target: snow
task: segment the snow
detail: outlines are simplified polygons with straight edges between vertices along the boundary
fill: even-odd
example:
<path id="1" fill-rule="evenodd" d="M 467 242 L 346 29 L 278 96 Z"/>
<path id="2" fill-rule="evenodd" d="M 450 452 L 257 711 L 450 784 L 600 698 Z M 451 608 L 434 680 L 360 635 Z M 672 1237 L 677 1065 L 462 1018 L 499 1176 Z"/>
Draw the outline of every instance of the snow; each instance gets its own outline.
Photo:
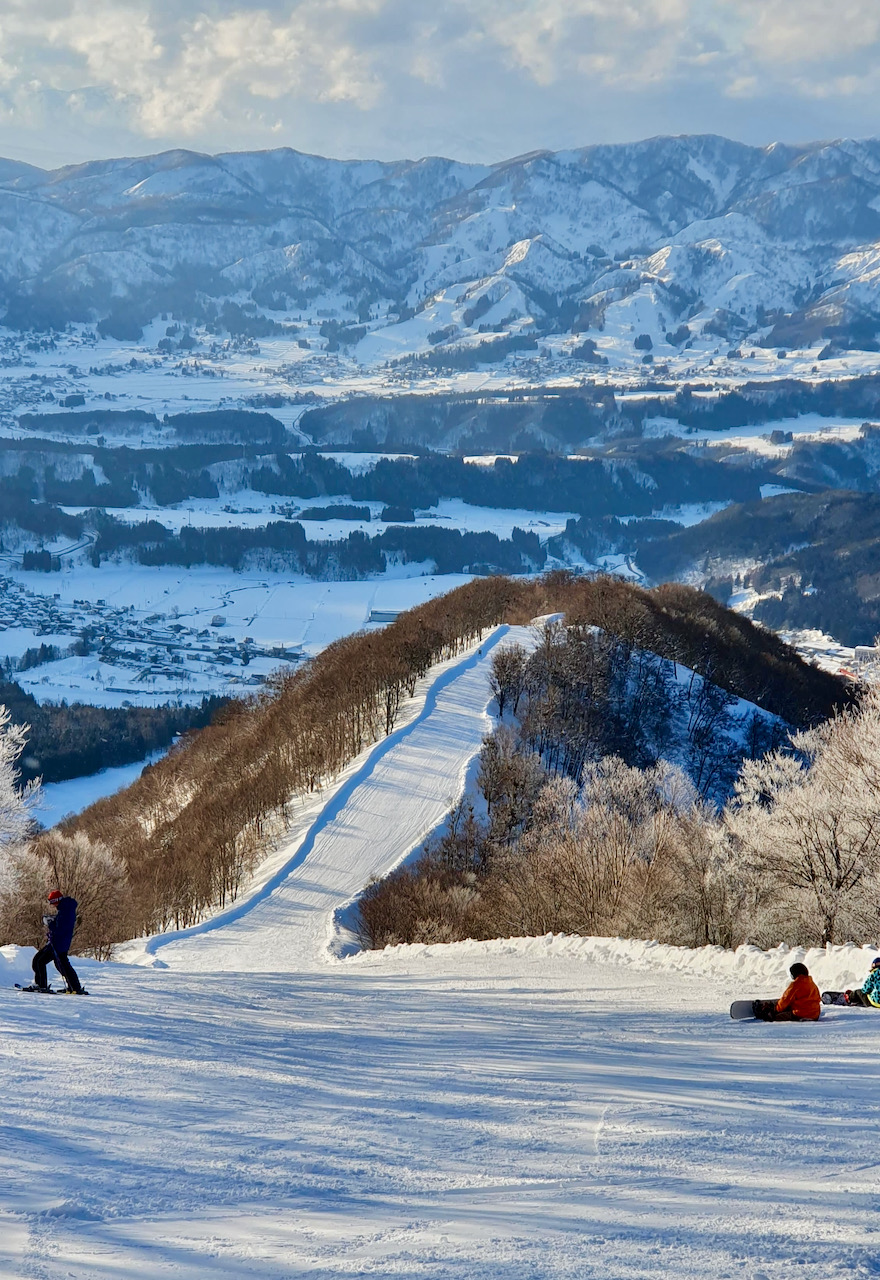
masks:
<path id="1" fill-rule="evenodd" d="M 719 431 L 688 428 L 672 418 L 658 417 L 646 420 L 644 434 L 650 437 L 671 435 L 685 437 L 690 441 L 700 441 L 720 446 L 735 445 L 770 458 L 785 458 L 791 451 L 792 443 L 772 443 L 770 437 L 773 432 L 791 433 L 794 440 L 803 442 L 834 441 L 843 443 L 855 441 L 861 436 L 863 420 L 822 417 L 818 414 L 804 414 L 797 417 Z"/>
<path id="2" fill-rule="evenodd" d="M 185 526 L 200 528 L 259 528 L 283 519 L 301 521 L 309 541 L 343 541 L 354 530 L 374 537 L 400 521 L 382 521 L 381 514 L 387 504 L 381 501 L 354 499 L 346 495 L 286 501 L 259 495 L 237 493 L 221 506 L 216 499 L 191 499 L 175 507 L 156 507 L 140 506 L 120 509 L 113 514 L 124 523 L 136 525 L 153 519 L 175 533 Z M 566 520 L 575 513 L 478 506 L 456 498 L 449 498 L 415 512 L 415 524 L 421 526 L 450 525 L 464 532 L 495 532 L 500 539 L 508 540 L 514 527 L 535 530 L 543 540 L 564 531 Z M 314 507 L 331 508 L 341 505 L 354 505 L 369 509 L 370 520 L 303 518 L 303 513 Z M 73 513 L 82 512 L 83 508 L 64 508 Z"/>
<path id="3" fill-rule="evenodd" d="M 493 508 L 477 506 L 456 498 L 440 499 L 434 507 L 418 513 L 420 523 L 443 525 L 447 523 L 463 532 L 495 532 L 500 539 L 510 539 L 514 527 L 537 533 L 542 541 L 564 532 L 567 520 L 577 518 L 577 513 L 566 511 L 537 511 L 513 508 Z"/>
<path id="4" fill-rule="evenodd" d="M 725 1010 L 733 997 L 778 994 L 792 961 L 804 959 L 822 987 L 853 986 L 863 978 L 875 948 L 691 950 L 635 940 L 550 936 L 349 954 L 351 939 L 333 920 L 369 873 L 385 871 L 418 842 L 455 791 L 488 723 L 487 667 L 493 647 L 533 633 L 499 629 L 477 650 L 445 664 L 423 682 L 400 730 L 368 751 L 314 807 L 252 894 L 208 928 L 133 945 L 125 963 L 76 962 L 92 995 L 81 1000 L 21 995 L 10 984 L 28 979 L 30 950 L 0 949 L 3 1089 L 0 1099 L 0 1274 L 48 1280 L 178 1280 L 372 1276 L 467 1280 L 530 1280 L 534 1277 L 711 1280 L 837 1280 L 880 1271 L 876 1218 L 877 1060 L 880 1020 L 873 1012 L 828 1008 L 817 1025 L 732 1023 Z"/>
<path id="5" fill-rule="evenodd" d="M 784 485 L 772 484 L 761 484 L 760 489 L 761 498 L 765 499 L 769 497 L 778 496 L 788 493 L 798 492 L 798 491 Z"/>
<path id="6" fill-rule="evenodd" d="M 517 462 L 520 456 L 513 454 L 481 454 L 479 455 L 467 455 L 463 456 L 462 461 L 467 464 L 493 467 L 500 458 L 512 462 Z"/>
<path id="7" fill-rule="evenodd" d="M 191 353 L 157 351 L 167 324 L 152 322 L 139 343 L 96 338 L 81 325 L 55 338 L 54 349 L 29 351 L 26 338 L 0 328 L 0 359 L 5 373 L 0 391 L 0 435 L 13 438 L 27 435 L 16 419 L 23 412 L 56 413 L 63 398 L 72 393 L 83 395 L 86 409 L 147 410 L 159 416 L 159 425 L 127 429 L 111 423 L 101 432 L 108 445 L 153 446 L 178 442 L 161 416 L 223 408 L 265 408 L 299 436 L 299 420 L 310 405 L 357 396 L 514 391 L 529 388 L 577 388 L 589 381 L 611 382 L 619 396 L 644 394 L 645 380 L 677 383 L 708 380 L 718 390 L 740 387 L 747 381 L 795 377 L 810 382 L 875 373 L 880 356 L 851 350 L 817 364 L 819 345 L 777 358 L 776 350 L 743 344 L 742 358 L 726 358 L 730 343 L 698 331 L 713 310 L 710 303 L 695 321 L 691 347 L 674 349 L 664 339 L 670 322 L 654 284 L 642 284 L 638 291 L 610 305 L 598 343 L 611 365 L 606 373 L 571 358 L 571 336 L 565 332 L 545 334 L 538 349 L 477 370 L 440 372 L 407 359 L 431 349 L 427 335 L 450 326 L 458 328 L 458 340 L 474 341 L 480 335 L 462 328 L 462 316 L 479 294 L 490 291 L 500 299 L 480 321 L 497 312 L 506 334 L 528 331 L 532 316 L 522 292 L 488 262 L 457 263 L 455 270 L 474 271 L 473 278 L 445 288 L 417 315 L 405 322 L 370 321 L 367 336 L 351 350 L 328 351 L 319 331 L 322 320 L 317 310 L 296 318 L 296 334 L 262 338 L 252 347 L 221 340 L 194 327 L 199 346 Z M 745 270 L 719 286 L 717 304 L 728 306 L 730 288 L 752 290 L 757 276 Z M 93 448 L 97 437 L 41 428 L 39 434 Z M 647 367 L 632 343 L 640 333 L 651 334 L 655 364 Z M 336 315 L 345 318 L 350 302 L 340 297 Z M 547 288 L 546 273 L 536 272 L 536 285 Z M 299 340 L 309 341 L 309 350 L 298 347 Z M 673 434 L 687 434 L 677 424 Z M 627 276 L 614 268 L 614 278 Z"/>
<path id="8" fill-rule="evenodd" d="M 732 503 L 725 501 L 710 501 L 699 503 L 690 503 L 666 506 L 658 509 L 649 516 L 624 516 L 618 517 L 621 523 L 635 523 L 647 519 L 662 519 L 676 522 L 685 527 L 690 527 L 707 519 L 718 512 L 727 508 Z M 766 488 L 786 492 L 791 491 L 777 486 L 765 486 Z"/>
<path id="9" fill-rule="evenodd" d="M 65 633 L 37 632 L 33 627 L 5 626 L 0 631 L 0 648 L 4 656 L 18 662 L 27 649 L 39 649 L 40 645 L 66 647 L 71 643 L 71 636 Z"/>
<path id="10" fill-rule="evenodd" d="M 43 785 L 40 792 L 40 800 L 35 813 L 36 818 L 46 828 L 54 826 L 65 817 L 79 812 L 101 799 L 111 795 L 135 782 L 145 767 L 159 759 L 163 753 L 157 752 L 145 759 L 131 764 L 107 768 L 91 775 Z"/>
<path id="11" fill-rule="evenodd" d="M 371 879 L 384 875 L 443 823 L 453 799 L 463 791 L 467 770 L 490 729 L 488 669 L 494 649 L 505 636 L 530 648 L 534 638 L 527 628 L 498 627 L 471 655 L 439 666 L 417 692 L 419 713 L 353 762 L 324 800 L 312 822 L 281 846 L 262 873 L 269 878 L 250 896 L 216 918 L 177 935 L 168 934 L 146 941 L 143 956 L 159 955 L 164 964 L 213 972 L 226 969 L 261 971 L 267 953 L 286 953 L 295 939 L 296 967 L 323 968 L 328 946 L 341 955 L 353 949 L 353 937 L 338 917 Z M 130 958 L 140 960 L 137 944 L 129 949 Z"/>

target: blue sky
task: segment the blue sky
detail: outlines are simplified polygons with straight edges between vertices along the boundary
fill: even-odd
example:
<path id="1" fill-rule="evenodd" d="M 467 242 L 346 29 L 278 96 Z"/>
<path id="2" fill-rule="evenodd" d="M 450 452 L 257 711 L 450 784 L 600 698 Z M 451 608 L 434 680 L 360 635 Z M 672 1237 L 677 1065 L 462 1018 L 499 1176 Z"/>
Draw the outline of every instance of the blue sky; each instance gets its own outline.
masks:
<path id="1" fill-rule="evenodd" d="M 880 0 L 504 0 L 143 0 L 0 0 L 0 153 L 46 167 L 93 158 L 150 152 L 176 146 L 211 151 L 289 146 L 325 155 L 389 159 L 442 153 L 466 160 L 492 161 L 542 147 L 553 149 L 635 139 L 661 133 L 713 132 L 755 143 L 880 134 Z"/>

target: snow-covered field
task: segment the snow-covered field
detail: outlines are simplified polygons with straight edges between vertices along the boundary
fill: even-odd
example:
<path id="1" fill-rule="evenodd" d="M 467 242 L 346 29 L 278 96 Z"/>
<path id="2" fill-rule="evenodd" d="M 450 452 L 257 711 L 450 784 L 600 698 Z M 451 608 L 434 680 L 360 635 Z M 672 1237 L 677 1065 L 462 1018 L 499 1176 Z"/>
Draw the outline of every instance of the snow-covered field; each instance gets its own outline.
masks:
<path id="1" fill-rule="evenodd" d="M 334 541 L 347 538 L 351 532 L 359 531 L 374 537 L 400 521 L 381 520 L 385 504 L 378 501 L 357 500 L 354 505 L 369 509 L 369 520 L 302 518 L 313 507 L 330 508 L 354 503 L 350 497 L 307 500 L 288 502 L 250 491 L 234 494 L 234 504 L 213 499 L 192 499 L 173 507 L 143 506 L 117 509 L 113 515 L 128 525 L 154 520 L 176 533 L 184 526 L 207 528 L 258 528 L 281 519 L 302 520 L 309 541 Z M 511 507 L 499 508 L 480 506 L 455 498 L 441 500 L 431 507 L 415 511 L 415 525 L 454 528 L 464 532 L 492 532 L 502 539 L 510 539 L 513 527 L 536 532 L 544 540 L 564 531 L 567 519 L 577 517 L 574 512 L 534 511 Z M 64 508 L 71 513 L 81 513 L 85 508 Z M 705 504 L 714 510 L 725 504 Z M 392 457 L 396 455 L 368 455 Z"/>
<path id="2" fill-rule="evenodd" d="M 876 1194 L 880 1018 L 868 1011 L 827 1009 L 818 1025 L 731 1023 L 725 1009 L 734 996 L 774 994 L 800 951 L 689 951 L 640 942 L 554 937 L 352 953 L 345 905 L 371 872 L 387 871 L 436 823 L 463 780 L 488 723 L 486 669 L 498 632 L 477 651 L 439 669 L 424 683 L 400 730 L 365 753 L 278 847 L 253 893 L 212 927 L 132 945 L 120 963 L 80 965 L 93 994 L 82 1000 L 20 995 L 8 985 L 27 976 L 29 952 L 0 951 L 2 1039 L 0 1275 L 42 1280 L 187 1280 L 375 1275 L 455 1280 L 658 1277 L 834 1280 L 880 1273 Z M 868 965 L 870 949 L 838 948 L 804 957 L 822 986 L 854 985 Z"/>

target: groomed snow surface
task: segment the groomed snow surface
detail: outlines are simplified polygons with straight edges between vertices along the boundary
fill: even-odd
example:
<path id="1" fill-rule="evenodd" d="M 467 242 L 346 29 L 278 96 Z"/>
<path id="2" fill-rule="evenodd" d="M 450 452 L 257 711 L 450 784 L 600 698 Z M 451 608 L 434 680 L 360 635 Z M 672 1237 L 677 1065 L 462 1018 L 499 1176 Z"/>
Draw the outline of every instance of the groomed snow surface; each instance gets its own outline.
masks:
<path id="1" fill-rule="evenodd" d="M 793 960 L 804 958 L 823 989 L 862 981 L 872 949 L 695 951 L 635 941 L 552 937 L 352 953 L 347 904 L 371 873 L 389 870 L 435 825 L 462 784 L 489 723 L 487 669 L 492 650 L 509 637 L 501 628 L 481 648 L 432 672 L 397 732 L 356 760 L 335 787 L 303 812 L 249 897 L 207 927 L 131 945 L 121 963 L 77 965 L 93 995 L 85 999 L 22 995 L 10 985 L 27 979 L 31 951 L 0 950 L 1 1096 L 0 1276 L 36 1280 L 227 1280 L 372 1276 L 460 1280 L 669 1277 L 827 1280 L 880 1274 L 877 1204 L 880 1014 L 828 1008 L 817 1025 L 732 1023 L 726 1009 L 733 997 L 778 994 Z"/>

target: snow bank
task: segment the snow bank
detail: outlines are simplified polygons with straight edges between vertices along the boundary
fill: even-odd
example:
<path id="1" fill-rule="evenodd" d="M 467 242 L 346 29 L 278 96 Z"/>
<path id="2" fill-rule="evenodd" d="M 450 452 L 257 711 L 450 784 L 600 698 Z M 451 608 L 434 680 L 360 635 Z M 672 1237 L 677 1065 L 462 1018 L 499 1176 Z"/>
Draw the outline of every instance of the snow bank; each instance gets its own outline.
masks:
<path id="1" fill-rule="evenodd" d="M 783 987 L 789 979 L 789 967 L 796 962 L 805 963 L 821 989 L 844 989 L 862 985 L 873 958 L 880 953 L 880 944 L 858 946 L 852 943 L 821 948 L 790 947 L 784 943 L 768 952 L 747 943 L 733 950 L 711 945 L 696 949 L 645 940 L 552 934 L 534 938 L 516 938 L 429 945 L 410 944 L 357 954 L 346 963 L 389 965 L 396 962 L 408 966 L 416 958 L 433 959 L 440 968 L 445 962 L 471 953 L 475 960 L 494 955 L 509 955 L 542 960 L 556 956 L 582 963 L 613 965 L 636 970 L 673 973 L 714 982 L 729 979 L 742 980 L 744 988 Z"/>
<path id="2" fill-rule="evenodd" d="M 0 946 L 0 986 L 11 986 L 17 983 L 25 984 L 33 981 L 33 972 L 31 966 L 31 960 L 36 951 L 32 948 L 22 948 L 14 945 Z"/>

